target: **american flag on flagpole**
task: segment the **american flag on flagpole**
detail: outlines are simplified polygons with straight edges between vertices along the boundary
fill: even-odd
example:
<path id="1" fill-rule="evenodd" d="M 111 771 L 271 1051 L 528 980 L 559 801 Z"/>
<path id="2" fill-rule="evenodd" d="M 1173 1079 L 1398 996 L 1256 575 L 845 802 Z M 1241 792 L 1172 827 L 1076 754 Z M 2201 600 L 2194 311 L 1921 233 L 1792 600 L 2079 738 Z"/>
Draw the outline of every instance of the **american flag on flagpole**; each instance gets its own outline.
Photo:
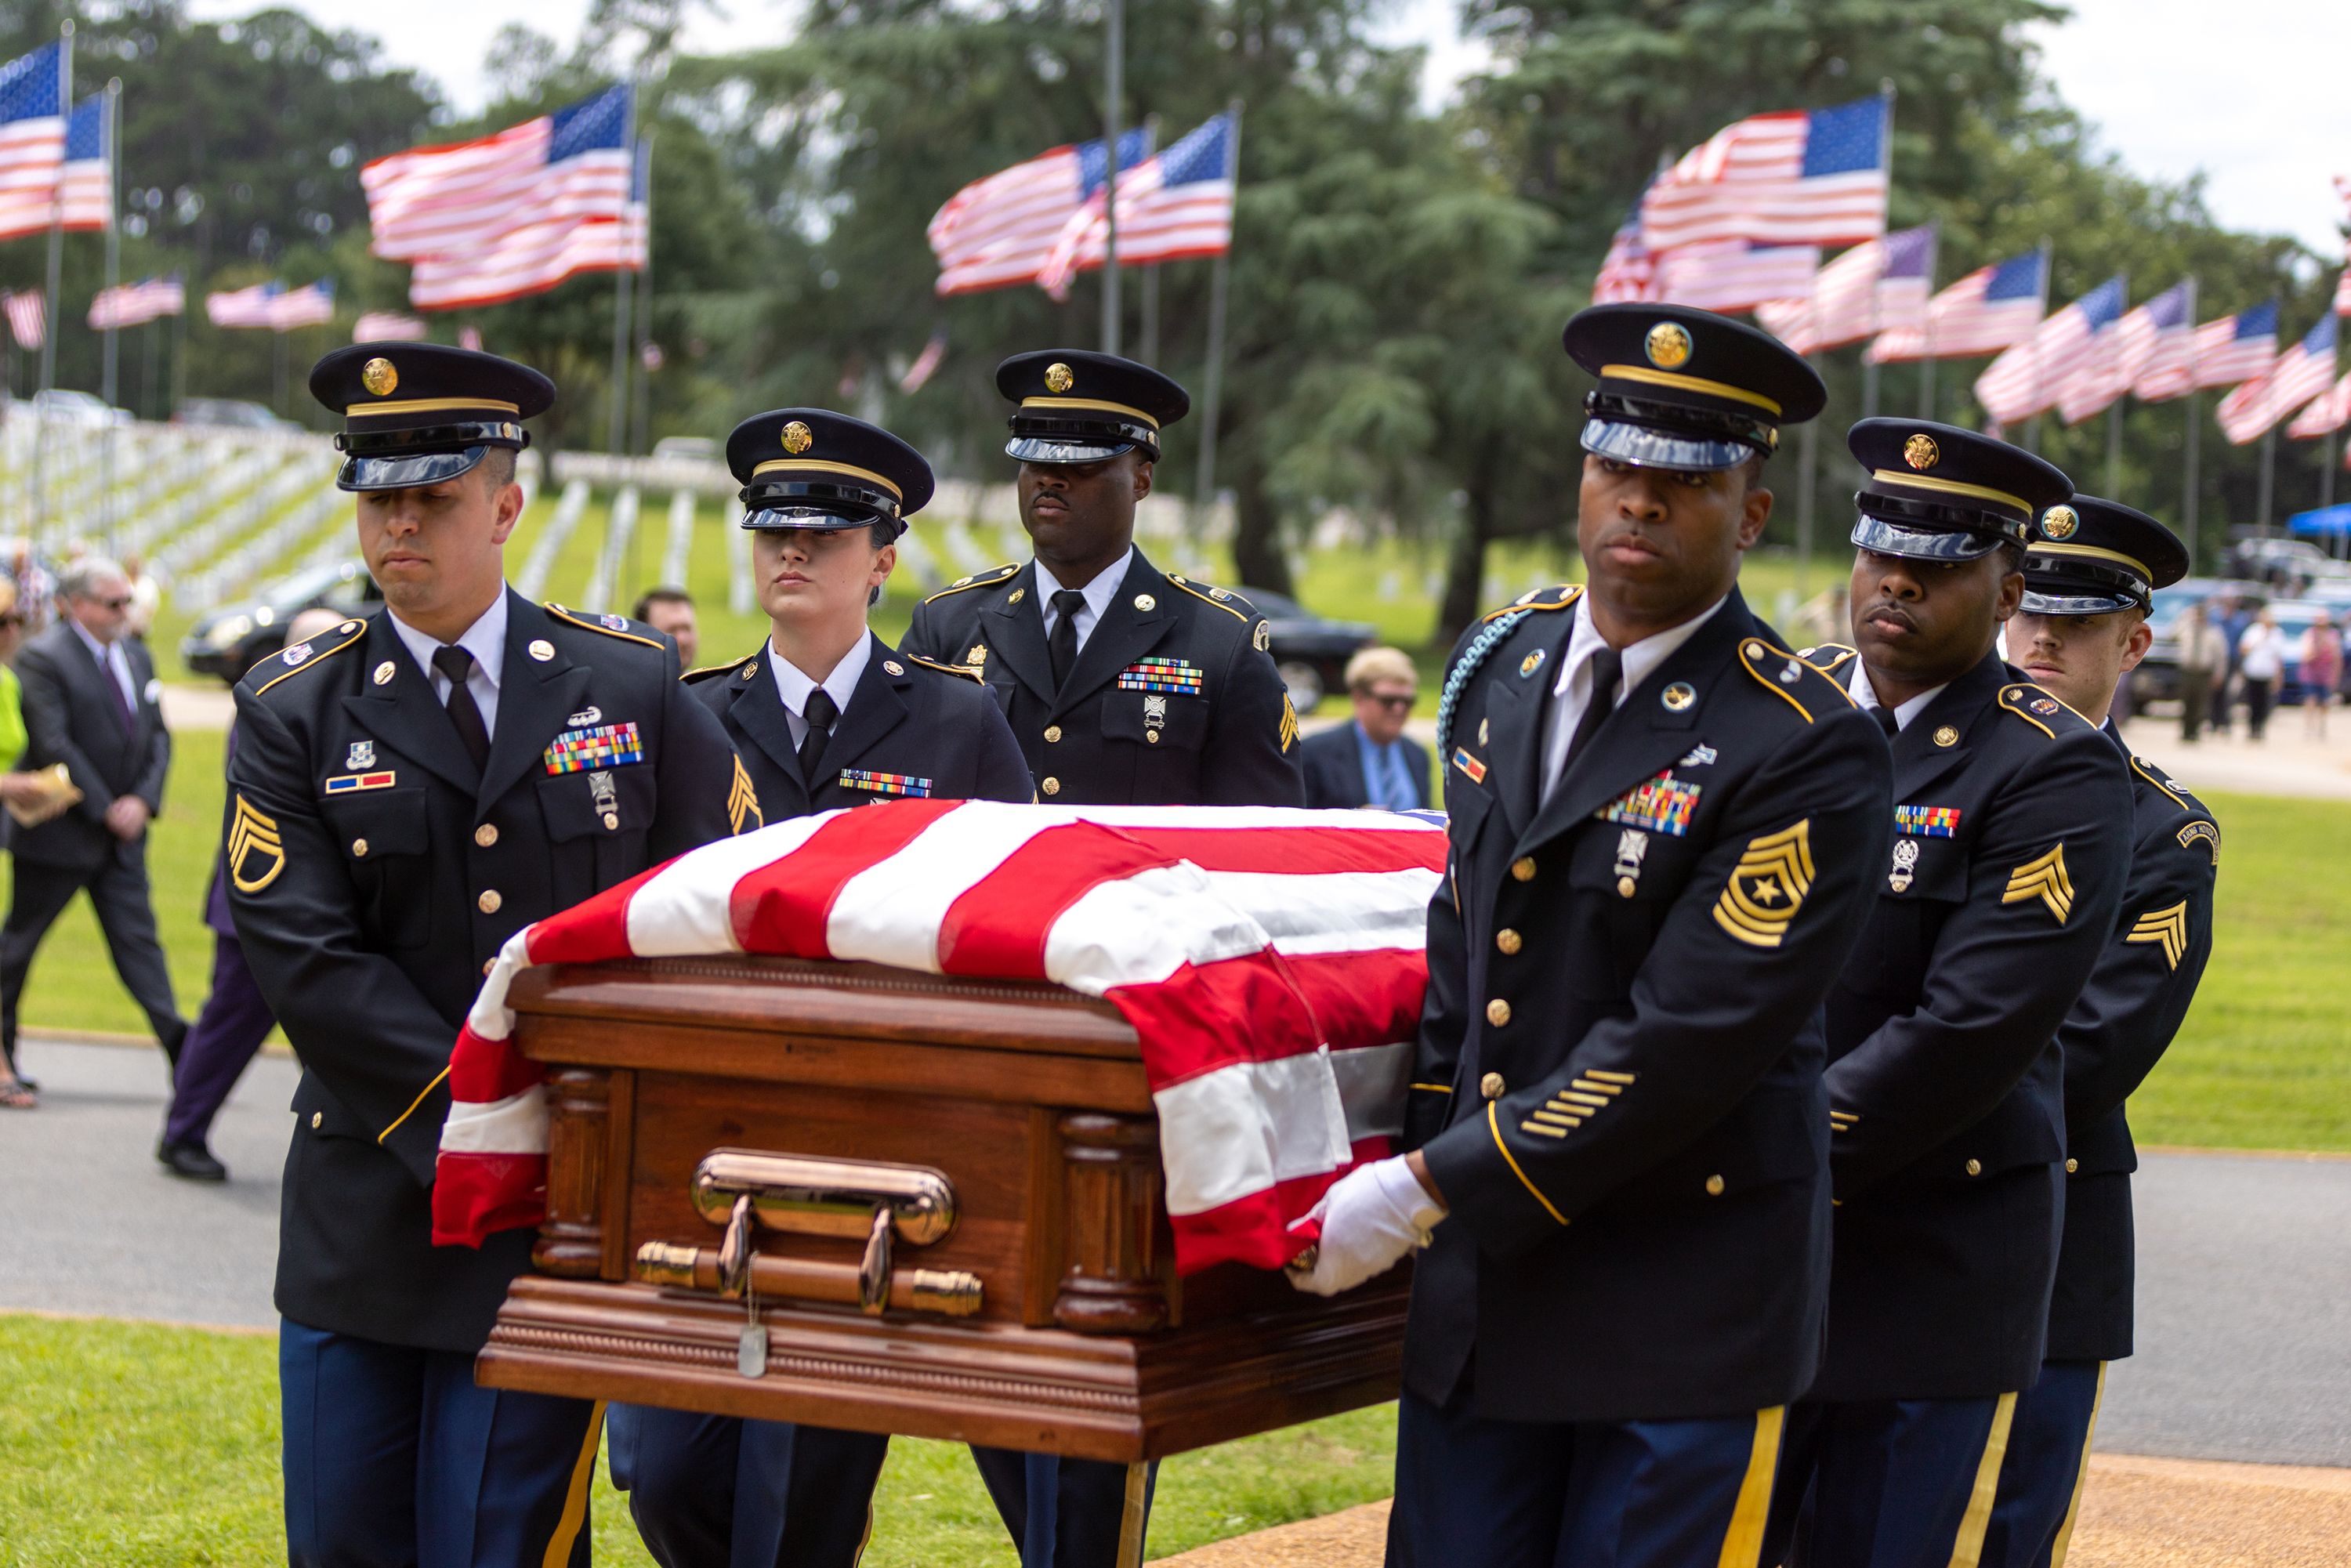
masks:
<path id="1" fill-rule="evenodd" d="M 1757 320 L 1800 354 L 1807 355 L 1865 340 L 1886 330 L 1924 326 L 1938 232 L 1932 224 L 1894 233 L 1852 248 L 1823 267 L 1808 297 L 1769 301 L 1756 308 Z"/>
<path id="2" fill-rule="evenodd" d="M 634 162 L 631 152 L 634 89 L 625 83 L 491 136 L 459 143 L 412 149 L 365 164 L 360 177 L 369 203 L 372 253 L 386 259 L 411 261 L 486 247 L 514 229 L 559 220 L 620 219 L 631 195 Z"/>
<path id="3" fill-rule="evenodd" d="M 2049 316 L 2026 340 L 2005 350 L 1978 379 L 1973 389 L 1977 401 L 1991 418 L 2011 424 L 2055 406 L 2071 379 L 2095 361 L 2100 339 L 2110 333 L 2124 314 L 2126 283 L 2118 276 Z"/>
<path id="4" fill-rule="evenodd" d="M 2183 337 L 2167 340 L 2158 350 L 2133 389 L 2133 395 L 2147 402 L 2168 401 L 2193 391 L 2231 386 L 2265 374 L 2275 356 L 2279 308 L 2275 300 L 2203 324 Z"/>
<path id="5" fill-rule="evenodd" d="M 277 296 L 284 292 L 284 285 L 274 280 L 235 290 L 208 294 L 204 302 L 208 320 L 215 327 L 234 329 L 267 328 L 272 325 L 270 311 Z"/>
<path id="6" fill-rule="evenodd" d="M 428 337 L 427 324 L 417 318 L 395 312 L 370 311 L 361 314 L 355 322 L 352 336 L 353 342 L 421 340 Z"/>
<path id="7" fill-rule="evenodd" d="M 334 311 L 334 285 L 331 279 L 322 279 L 298 289 L 283 290 L 270 302 L 266 325 L 280 332 L 331 322 Z"/>
<path id="8" fill-rule="evenodd" d="M 2185 354 L 2190 347 L 2194 284 L 2183 280 L 2126 314 L 2110 332 L 2100 334 L 2090 356 L 2060 392 L 2060 415 L 2069 426 L 2103 411 L 2140 382 L 2159 356 L 2176 348 Z"/>
<path id="9" fill-rule="evenodd" d="M 2045 256 L 2037 249 L 1993 266 L 1979 268 L 1940 291 L 1928 302 L 1923 325 L 1882 331 L 1869 349 L 1868 359 L 1880 364 L 1933 358 L 1970 358 L 1998 352 L 2029 339 L 2041 323 L 2045 302 Z"/>
<path id="10" fill-rule="evenodd" d="M 934 332 L 920 353 L 901 376 L 898 384 L 902 393 L 910 394 L 920 390 L 935 373 L 943 361 L 948 340 L 947 331 L 943 328 Z"/>
<path id="11" fill-rule="evenodd" d="M 88 321 L 92 329 L 122 329 L 183 313 L 185 307 L 185 292 L 181 277 L 176 274 L 167 277 L 145 279 L 103 290 L 92 300 Z"/>
<path id="12" fill-rule="evenodd" d="M 412 268 L 410 304 L 420 310 L 443 310 L 483 307 L 543 292 L 582 272 L 643 270 L 650 252 L 650 212 L 646 195 L 649 164 L 645 145 L 641 142 L 632 166 L 627 199 L 617 216 L 596 217 L 566 212 L 519 226 L 476 248 L 418 258 Z"/>
<path id="13" fill-rule="evenodd" d="M 46 231 L 51 224 L 65 153 L 67 60 L 61 42 L 46 45 L 0 68 L 0 240 Z"/>
<path id="14" fill-rule="evenodd" d="M 1810 291 L 1820 270 L 1820 248 L 1815 246 L 1758 246 L 1745 241 L 1716 241 L 1685 246 L 1663 255 L 1657 266 L 1657 292 L 1661 300 L 1728 314 L 1750 310 L 1768 300 L 1781 300 Z"/>
<path id="15" fill-rule="evenodd" d="M 2333 307 L 2336 314 L 2351 314 L 2351 237 L 2346 237 L 2346 268 L 2339 277 Z M 2351 175 L 2335 176 L 2334 183 L 2344 204 L 2344 224 L 2351 227 Z"/>
<path id="16" fill-rule="evenodd" d="M 1594 280 L 1592 297 L 1593 304 L 1622 302 L 1648 302 L 1659 299 L 1656 261 L 1643 242 L 1638 203 L 1615 233 Z"/>
<path id="17" fill-rule="evenodd" d="M 1144 265 L 1221 254 L 1229 248 L 1236 187 L 1237 141 L 1230 112 L 1217 115 L 1119 177 L 1117 243 L 1121 266 Z M 1056 300 L 1066 299 L 1075 273 L 1101 268 L 1106 256 L 1109 230 L 1102 188 L 1095 187 L 1085 204 L 1067 220 L 1037 276 L 1037 285 Z"/>
<path id="18" fill-rule="evenodd" d="M 2303 339 L 2278 357 L 2267 374 L 2241 385 L 2219 404 L 2216 413 L 2224 434 L 2232 444 L 2243 445 L 2258 438 L 2328 389 L 2335 379 L 2338 317 L 2325 314 Z"/>
<path id="19" fill-rule="evenodd" d="M 1070 220 L 1105 184 L 1108 170 L 1102 141 L 1061 147 L 966 185 L 947 200 L 927 224 L 928 240 L 941 269 L 935 289 L 943 297 L 1035 282 Z M 1146 155 L 1147 135 L 1139 128 L 1119 138 L 1119 171 L 1122 183 Z"/>
<path id="20" fill-rule="evenodd" d="M 115 207 L 110 161 L 106 144 L 107 101 L 104 94 L 87 99 L 75 107 L 68 119 L 58 195 L 60 226 L 68 232 L 95 232 L 111 227 Z"/>
<path id="21" fill-rule="evenodd" d="M 43 292 L 39 290 L 8 291 L 0 297 L 0 308 L 5 309 L 12 334 L 19 348 L 27 350 L 39 350 L 45 339 L 46 315 Z"/>
<path id="22" fill-rule="evenodd" d="M 2351 374 L 2346 374 L 2328 392 L 2307 405 L 2287 428 L 2286 434 L 2293 439 L 2313 439 L 2328 434 L 2351 423 Z"/>
<path id="23" fill-rule="evenodd" d="M 1414 815 L 1276 808 L 1069 807 L 914 800 L 800 818 L 698 849 L 516 934 L 496 957 L 454 1047 L 433 1199 L 434 1241 L 473 1247 L 499 1230 L 537 1225 L 544 1213 L 549 1124 L 540 1069 L 515 1049 L 508 986 L 524 967 L 640 956 L 754 953 L 875 962 L 925 973 L 1049 980 L 1113 1004 L 1134 1030 L 1160 1124 L 1160 1152 L 1179 1273 L 1229 1260 L 1278 1269 L 1301 1249 L 1289 1228 L 1354 1160 L 1383 1156 L 1398 1131 L 1426 981 L 1426 913 L 1447 858 L 1443 830 Z"/>
<path id="24" fill-rule="evenodd" d="M 1735 122 L 1685 155 L 1654 182 L 1642 201 L 1643 243 L 1655 254 L 1705 241 L 1737 239 L 1769 245 L 1832 245 L 1858 243 L 1885 234 L 1889 185 L 1886 165 L 1888 110 L 1885 99 L 1874 97 L 1828 110 L 1761 114 Z"/>

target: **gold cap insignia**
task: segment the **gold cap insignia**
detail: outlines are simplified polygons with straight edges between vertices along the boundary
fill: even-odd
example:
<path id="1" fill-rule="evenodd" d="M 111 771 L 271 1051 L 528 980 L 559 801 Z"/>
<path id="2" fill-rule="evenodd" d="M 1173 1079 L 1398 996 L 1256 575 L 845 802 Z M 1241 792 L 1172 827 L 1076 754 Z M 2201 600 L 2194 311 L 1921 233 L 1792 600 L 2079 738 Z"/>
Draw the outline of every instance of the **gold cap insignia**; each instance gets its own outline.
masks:
<path id="1" fill-rule="evenodd" d="M 1661 703 L 1667 710 L 1677 712 L 1687 709 L 1696 699 L 1695 690 L 1688 683 L 1676 682 L 1667 687 L 1661 695 Z"/>
<path id="2" fill-rule="evenodd" d="M 1923 433 L 1915 433 L 1906 441 L 1903 450 L 1904 460 L 1908 466 L 1918 472 L 1932 468 L 1939 461 L 1939 447 L 1932 437 Z"/>
<path id="3" fill-rule="evenodd" d="M 363 388 L 371 394 L 380 397 L 388 396 L 397 388 L 399 378 L 395 368 L 388 359 L 381 357 L 372 357 L 362 367 L 360 378 Z"/>
<path id="4" fill-rule="evenodd" d="M 1692 352 L 1692 340 L 1687 329 L 1677 323 L 1670 321 L 1659 321 L 1649 329 L 1645 341 L 1645 351 L 1652 363 L 1661 369 L 1674 370 L 1687 362 Z"/>
<path id="5" fill-rule="evenodd" d="M 2051 540 L 2064 540 L 2078 530 L 2078 514 L 2071 507 L 2063 504 L 2050 507 L 2043 516 L 2041 525 L 2042 536 Z"/>
<path id="6" fill-rule="evenodd" d="M 1059 395 L 1069 392 L 1074 383 L 1073 372 L 1068 364 L 1057 361 L 1049 365 L 1044 375 L 1045 384 L 1050 392 Z"/>
<path id="7" fill-rule="evenodd" d="M 785 424 L 781 433 L 781 444 L 788 453 L 796 455 L 808 452 L 813 443 L 813 435 L 806 423 L 795 420 Z"/>

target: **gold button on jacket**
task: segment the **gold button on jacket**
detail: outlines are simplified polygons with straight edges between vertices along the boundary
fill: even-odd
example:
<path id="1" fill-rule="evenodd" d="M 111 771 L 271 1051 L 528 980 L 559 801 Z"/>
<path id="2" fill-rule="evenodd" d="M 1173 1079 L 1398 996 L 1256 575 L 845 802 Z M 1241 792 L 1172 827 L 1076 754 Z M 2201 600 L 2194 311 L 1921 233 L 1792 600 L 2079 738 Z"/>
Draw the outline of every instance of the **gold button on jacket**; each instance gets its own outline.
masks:
<path id="1" fill-rule="evenodd" d="M 1509 1024 L 1511 1017 L 1511 1008 L 1506 999 L 1496 998 L 1487 1003 L 1486 1017 L 1489 1023 L 1497 1028 Z"/>
<path id="2" fill-rule="evenodd" d="M 1536 874 L 1536 863 L 1531 857 L 1522 857 L 1513 862 L 1510 868 L 1510 874 L 1516 880 L 1522 883 L 1531 882 Z"/>
<path id="3" fill-rule="evenodd" d="M 1513 929 L 1506 927 L 1497 931 L 1496 945 L 1499 952 L 1507 956 L 1514 956 L 1521 950 L 1523 943 L 1520 933 Z"/>
<path id="4" fill-rule="evenodd" d="M 495 824 L 484 823 L 477 827 L 474 834 L 474 841 L 477 846 L 486 848 L 495 846 L 498 841 L 499 831 Z"/>
<path id="5" fill-rule="evenodd" d="M 1498 1072 L 1488 1072 L 1481 1078 L 1479 1087 L 1482 1097 L 1488 1101 L 1499 1100 L 1506 1092 L 1507 1086 L 1503 1076 Z"/>
<path id="6" fill-rule="evenodd" d="M 484 915 L 495 915 L 503 904 L 502 896 L 496 889 L 490 889 L 483 892 L 476 900 L 477 907 Z"/>

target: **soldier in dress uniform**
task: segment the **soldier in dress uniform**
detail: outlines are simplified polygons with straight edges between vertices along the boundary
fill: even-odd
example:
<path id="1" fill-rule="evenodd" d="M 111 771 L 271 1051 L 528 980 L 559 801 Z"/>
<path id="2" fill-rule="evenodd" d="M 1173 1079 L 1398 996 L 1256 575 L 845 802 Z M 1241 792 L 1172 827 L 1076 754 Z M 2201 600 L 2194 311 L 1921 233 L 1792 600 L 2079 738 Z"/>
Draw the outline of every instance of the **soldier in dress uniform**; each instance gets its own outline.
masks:
<path id="1" fill-rule="evenodd" d="M 1985 1568 L 2039 1568 L 2064 1558 L 2073 1527 L 2107 1363 L 2132 1354 L 2134 1260 L 2129 1175 L 2137 1162 L 2124 1103 L 2156 1064 L 2187 1014 L 2210 952 L 2219 831 L 2210 811 L 2153 763 L 2129 753 L 2111 713 L 2116 689 L 2152 644 L 2147 617 L 2153 591 L 2187 575 L 2189 554 L 2174 535 L 2152 517 L 2116 503 L 2080 496 L 2044 514 L 2025 563 L 2026 592 L 2004 635 L 2010 662 L 2094 724 L 2129 762 L 2134 845 L 2125 897 L 2087 985 L 2061 1026 L 2067 1149 L 2064 1225 L 2040 1379 L 2018 1396 L 1982 1560 Z"/>
<path id="2" fill-rule="evenodd" d="M 1135 507 L 1150 493 L 1164 428 L 1188 412 L 1188 393 L 1151 367 L 1106 354 L 1055 349 L 1011 357 L 997 368 L 998 390 L 1016 404 L 1005 453 L 1018 461 L 1017 497 L 1036 558 L 959 580 L 917 607 L 902 650 L 928 659 L 977 667 L 1002 706 L 1044 803 L 1303 805 L 1295 716 L 1271 657 L 1267 622 L 1240 595 L 1156 569 L 1134 543 Z M 996 1449 L 974 1450 L 991 1494 L 1029 1568 L 1104 1568 L 1116 1553 L 1127 1482 L 1126 1466 Z"/>
<path id="3" fill-rule="evenodd" d="M 527 418 L 549 407 L 555 390 L 538 371 L 495 357 L 423 343 L 366 343 L 330 353 L 310 373 L 311 393 L 346 418 L 339 486 L 357 493 L 359 544 L 387 608 L 266 659 L 240 683 L 224 866 L 237 934 L 259 987 L 301 1058 L 277 1275 L 288 1554 L 293 1564 L 587 1563 L 585 1512 L 601 1407 L 581 1401 L 475 1387 L 472 1365 L 510 1281 L 528 1266 L 533 1233 L 508 1230 L 476 1250 L 433 1246 L 430 1207 L 452 1046 L 486 966 L 521 927 L 726 832 L 732 757 L 716 720 L 678 684 L 674 655 L 657 635 L 633 622 L 532 605 L 505 587 L 502 551 L 524 503 L 512 476 Z"/>
<path id="4" fill-rule="evenodd" d="M 1319 1206 L 1320 1242 L 1301 1287 L 1329 1293 L 1382 1271 L 1426 1239 L 1413 1280 L 1388 1562 L 1403 1568 L 1604 1563 L 1618 1568 L 1753 1568 L 1786 1406 L 1812 1382 L 1821 1343 L 1830 1220 L 1820 1006 L 1865 915 L 1887 841 L 1888 762 L 1884 737 L 1835 684 L 1799 658 L 1744 603 L 1736 576 L 1772 509 L 1761 472 L 1784 424 L 1816 415 L 1825 393 L 1803 361 L 1761 332 L 1703 311 L 1668 306 L 1603 305 L 1567 325 L 1567 351 L 1599 378 L 1583 430 L 1579 538 L 1590 586 L 1536 591 L 1470 629 L 1450 658 L 1437 721 L 1451 840 L 1448 872 L 1428 910 L 1429 978 L 1402 1155 L 1351 1171 Z"/>
<path id="5" fill-rule="evenodd" d="M 1036 559 L 961 580 L 918 606 L 903 647 L 930 660 L 977 666 L 1004 707 L 1046 803 L 1301 805 L 1304 789 L 1295 753 L 1296 719 L 1270 656 L 1268 624 L 1239 594 L 1156 569 L 1134 543 L 1135 507 L 1151 492 L 1163 428 L 1188 412 L 1188 393 L 1154 369 L 1111 355 L 1056 349 L 1014 356 L 998 367 L 998 389 L 1017 405 L 1006 453 L 1019 461 L 1018 503 Z"/>
<path id="6" fill-rule="evenodd" d="M 2001 662 L 1996 637 L 2021 601 L 2025 546 L 2072 489 L 2064 474 L 2027 452 L 1971 432 L 1922 422 L 1876 418 L 1854 426 L 1848 444 L 1864 470 L 1848 606 L 1856 646 L 1813 653 L 1892 738 L 1894 793 L 1892 852 L 1878 863 L 1876 910 L 1828 1000 L 1829 1092 L 1836 1219 L 1826 1354 L 1818 1382 L 1791 1417 L 1774 1511 L 1773 1547 L 1795 1535 L 1795 1563 L 1895 1568 L 1977 1560 L 2017 1396 L 2039 1376 L 2062 1209 L 2064 1137 L 2058 1029 L 2104 949 L 2129 869 L 2130 799 L 2124 761 L 2089 722 Z"/>
<path id="7" fill-rule="evenodd" d="M 899 797 L 1030 801 L 1031 780 L 1006 719 L 974 672 L 894 651 L 868 630 L 867 612 L 896 563 L 895 541 L 933 493 L 932 470 L 914 447 L 868 423 L 820 409 L 792 408 L 759 414 L 740 423 L 727 441 L 727 462 L 739 481 L 759 598 L 771 621 L 770 637 L 750 656 L 686 675 L 693 695 L 719 719 L 746 765 L 752 791 L 737 802 L 746 826 Z M 870 1499 L 886 1455 L 888 1436 L 619 1405 L 611 1410 L 613 1469 L 649 1549 L 668 1568 L 719 1564 L 853 1568 L 870 1527 Z"/>

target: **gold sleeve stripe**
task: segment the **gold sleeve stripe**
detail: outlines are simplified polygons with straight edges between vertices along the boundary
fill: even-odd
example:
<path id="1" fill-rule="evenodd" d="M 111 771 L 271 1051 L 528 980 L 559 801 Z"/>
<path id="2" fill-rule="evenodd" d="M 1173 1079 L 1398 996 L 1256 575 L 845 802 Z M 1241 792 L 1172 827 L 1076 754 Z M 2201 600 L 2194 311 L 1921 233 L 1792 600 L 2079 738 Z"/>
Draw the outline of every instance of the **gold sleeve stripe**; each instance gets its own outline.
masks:
<path id="1" fill-rule="evenodd" d="M 1616 1085 L 1590 1080 L 1580 1076 L 1572 1081 L 1572 1088 L 1614 1097 L 1622 1093 L 1622 1088 Z"/>
<path id="2" fill-rule="evenodd" d="M 758 800 L 756 791 L 739 756 L 732 758 L 733 768 L 727 808 L 733 832 L 738 836 L 747 831 L 745 825 L 747 819 L 754 829 L 764 826 L 764 816 Z"/>
<path id="3" fill-rule="evenodd" d="M 2037 899 L 2043 901 L 2061 925 L 2068 920 L 2075 893 L 2064 862 L 2062 841 L 2047 852 L 2013 870 L 2001 900 L 2005 905 Z"/>
<path id="4" fill-rule="evenodd" d="M 1286 689 L 1283 697 L 1283 711 L 1279 728 L 1280 749 L 1285 755 L 1298 738 L 1299 726 L 1294 708 Z"/>
<path id="5" fill-rule="evenodd" d="M 1510 1151 L 1499 1132 L 1497 1115 L 1497 1102 L 1488 1102 L 1489 1130 L 1498 1149 L 1514 1175 L 1549 1214 L 1563 1228 L 1570 1222 L 1530 1179 Z"/>
<path id="6" fill-rule="evenodd" d="M 1713 916 L 1719 926 L 1735 940 L 1754 947 L 1777 948 L 1803 903 L 1816 871 L 1809 849 L 1809 818 L 1789 828 L 1751 840 L 1715 904 Z"/>
<path id="7" fill-rule="evenodd" d="M 234 814 L 225 847 L 225 862 L 231 881 L 238 893 L 256 894 L 268 887 L 284 871 L 287 859 L 276 821 L 255 808 L 240 792 L 235 795 Z M 266 868 L 256 874 L 247 875 L 246 861 L 256 856 L 266 862 Z"/>
<path id="8" fill-rule="evenodd" d="M 1451 1085 L 1427 1082 L 1413 1082 L 1408 1085 L 1408 1090 L 1416 1092 L 1426 1092 L 1450 1094 L 1454 1092 Z"/>
<path id="9" fill-rule="evenodd" d="M 1636 1074 L 1596 1069 L 1588 1069 L 1583 1075 L 1605 1083 L 1614 1083 L 1629 1086 L 1636 1082 Z"/>
<path id="10" fill-rule="evenodd" d="M 381 1145 L 402 1125 L 448 1077 L 450 1069 L 445 1066 L 423 1089 L 407 1109 L 377 1136 L 376 1142 Z"/>
<path id="11" fill-rule="evenodd" d="M 2173 905 L 2141 915 L 2125 939 L 2126 943 L 2159 945 L 2171 970 L 2177 971 L 2186 952 L 2189 936 L 2186 900 Z"/>

